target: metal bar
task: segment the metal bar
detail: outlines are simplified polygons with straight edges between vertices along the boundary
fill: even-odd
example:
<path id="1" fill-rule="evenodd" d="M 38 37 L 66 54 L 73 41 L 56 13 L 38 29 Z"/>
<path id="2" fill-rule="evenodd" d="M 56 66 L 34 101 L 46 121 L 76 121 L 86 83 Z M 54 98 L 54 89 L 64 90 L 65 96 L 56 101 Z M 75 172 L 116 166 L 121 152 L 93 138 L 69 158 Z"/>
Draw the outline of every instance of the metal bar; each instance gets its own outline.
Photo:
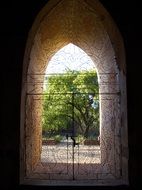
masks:
<path id="1" fill-rule="evenodd" d="M 72 117 L 73 119 L 72 119 L 73 121 L 72 121 L 72 130 L 73 130 L 73 134 L 72 134 L 73 135 L 73 138 L 75 134 L 74 134 L 74 92 L 72 93 Z M 74 173 L 74 148 L 75 146 L 74 145 L 75 142 L 73 141 L 73 146 L 72 147 L 73 148 L 73 181 L 75 179 L 75 173 Z M 73 139 L 72 139 L 73 140 Z"/>
<path id="2" fill-rule="evenodd" d="M 54 92 L 56 93 L 32 93 L 34 94 L 27 93 L 27 95 L 39 95 L 43 96 L 50 95 L 62 95 L 71 94 L 72 96 L 72 92 L 60 93 Z M 94 93 L 97 95 L 111 95 L 115 94 L 116 95 L 120 95 L 120 92 L 116 92 L 112 93 L 114 92 L 110 93 L 106 92 L 107 93 L 103 92 L 105 93 Z M 91 93 L 87 92 L 89 93 L 73 93 L 76 94 L 93 94 L 90 92 Z"/>
<path id="3" fill-rule="evenodd" d="M 33 73 L 28 73 L 24 75 L 27 76 L 37 76 L 35 75 L 40 76 L 47 76 L 50 75 L 48 76 L 52 75 L 50 76 L 54 75 L 52 76 L 57 75 L 70 75 L 66 73 L 49 73 L 47 74 L 43 73 L 39 73 L 31 74 Z M 99 73 L 99 75 L 108 75 L 106 74 L 111 75 L 109 74 L 113 75 L 111 74 L 116 75 L 119 73 L 115 73 L 111 72 L 113 73 L 109 72 L 107 73 Z M 83 74 L 79 74 L 81 75 L 85 75 L 85 73 Z M 73 74 L 76 75 L 74 73 L 70 73 L 73 75 Z"/>
<path id="4" fill-rule="evenodd" d="M 66 135 L 67 143 L 67 174 L 69 171 L 69 166 L 68 168 L 69 161 L 68 163 L 69 156 L 69 152 L 68 151 L 69 147 L 68 140 L 68 134 Z"/>

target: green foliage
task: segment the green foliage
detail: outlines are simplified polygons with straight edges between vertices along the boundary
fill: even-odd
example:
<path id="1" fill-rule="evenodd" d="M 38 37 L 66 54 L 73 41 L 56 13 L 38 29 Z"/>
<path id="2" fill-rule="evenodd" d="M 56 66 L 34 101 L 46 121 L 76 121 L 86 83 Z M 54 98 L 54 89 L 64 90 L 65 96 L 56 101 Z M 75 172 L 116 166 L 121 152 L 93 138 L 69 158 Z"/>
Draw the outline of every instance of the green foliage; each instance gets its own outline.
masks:
<path id="1" fill-rule="evenodd" d="M 60 142 L 62 139 L 63 138 L 59 135 L 55 135 L 54 138 L 54 139 L 56 142 Z"/>
<path id="2" fill-rule="evenodd" d="M 99 90 L 97 78 L 97 73 L 94 71 L 87 72 L 71 71 L 66 72 L 68 73 L 48 76 L 46 89 L 43 96 L 43 116 L 42 121 L 43 131 L 48 131 L 51 136 L 59 133 L 64 129 L 71 129 L 74 125 L 76 133 L 85 136 L 83 137 L 88 137 L 89 133 L 94 133 L 99 134 L 99 99 L 98 92 Z"/>

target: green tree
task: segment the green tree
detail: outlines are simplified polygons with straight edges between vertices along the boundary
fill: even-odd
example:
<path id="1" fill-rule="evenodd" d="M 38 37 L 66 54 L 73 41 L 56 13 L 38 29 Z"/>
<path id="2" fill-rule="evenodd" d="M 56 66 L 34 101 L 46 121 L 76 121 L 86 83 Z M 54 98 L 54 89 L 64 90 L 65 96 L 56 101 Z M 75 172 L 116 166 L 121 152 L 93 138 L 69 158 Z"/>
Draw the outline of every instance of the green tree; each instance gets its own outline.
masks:
<path id="1" fill-rule="evenodd" d="M 82 135 L 86 138 L 88 137 L 90 132 L 95 132 L 97 136 L 99 133 L 99 103 L 98 99 L 99 99 L 98 93 L 99 89 L 98 85 L 97 74 L 95 71 L 69 71 L 64 74 L 59 74 L 48 77 L 47 81 L 46 89 L 43 96 L 44 97 L 43 104 L 43 119 L 42 121 L 43 131 L 47 131 L 51 135 L 58 133 L 65 129 L 72 130 L 74 126 L 76 135 Z"/>

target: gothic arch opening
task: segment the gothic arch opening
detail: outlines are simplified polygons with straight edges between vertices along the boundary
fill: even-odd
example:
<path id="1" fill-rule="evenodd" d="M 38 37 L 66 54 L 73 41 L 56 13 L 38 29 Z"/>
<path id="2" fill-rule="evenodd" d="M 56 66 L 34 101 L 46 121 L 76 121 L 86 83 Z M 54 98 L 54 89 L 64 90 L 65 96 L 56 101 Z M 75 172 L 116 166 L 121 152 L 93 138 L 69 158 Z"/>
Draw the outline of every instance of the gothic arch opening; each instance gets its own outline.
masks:
<path id="1" fill-rule="evenodd" d="M 40 164 L 39 163 L 36 169 L 37 173 L 40 169 L 40 173 L 43 167 L 46 172 L 45 178 L 49 174 L 57 180 L 63 178 L 75 180 L 91 176 L 91 170 L 89 175 L 85 175 L 89 168 L 93 164 L 99 164 L 101 161 L 99 135 L 100 131 L 99 120 L 99 89 L 97 73 L 95 67 L 95 65 L 88 55 L 78 47 L 71 43 L 61 49 L 53 56 L 49 62 L 45 73 L 43 94 L 40 95 L 43 100 L 42 123 L 42 148 Z"/>
<path id="2" fill-rule="evenodd" d="M 30 32 L 25 53 L 23 72 L 23 80 L 21 106 L 21 174 L 21 183 L 38 184 L 45 184 L 50 185 L 59 184 L 74 185 L 78 184 L 83 185 L 117 185 L 128 184 L 128 176 L 127 165 L 128 159 L 127 126 L 126 86 L 125 57 L 123 42 L 117 28 L 113 22 L 110 16 L 100 3 L 96 0 L 53 0 L 48 2 L 46 6 L 41 11 L 37 17 Z M 51 172 L 47 174 L 45 167 L 42 165 L 38 171 L 37 168 L 40 162 L 42 147 L 42 101 L 39 96 L 43 93 L 44 76 L 47 65 L 56 52 L 60 49 L 70 43 L 72 43 L 85 51 L 95 64 L 98 74 L 100 101 L 100 140 L 101 160 L 101 164 L 93 164 L 89 167 L 86 170 L 87 175 L 82 174 L 78 179 L 71 179 L 63 175 L 59 178 L 56 173 Z"/>

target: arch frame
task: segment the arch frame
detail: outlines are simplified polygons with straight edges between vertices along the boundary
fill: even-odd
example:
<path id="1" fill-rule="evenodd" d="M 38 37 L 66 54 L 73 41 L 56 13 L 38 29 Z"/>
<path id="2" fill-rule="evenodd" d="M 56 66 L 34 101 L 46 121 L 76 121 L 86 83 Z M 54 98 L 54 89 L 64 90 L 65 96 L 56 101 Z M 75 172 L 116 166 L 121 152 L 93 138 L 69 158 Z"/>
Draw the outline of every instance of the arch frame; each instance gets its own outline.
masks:
<path id="1" fill-rule="evenodd" d="M 32 100 L 26 95 L 33 90 L 33 86 L 36 84 L 36 80 L 40 80 L 43 81 L 43 75 L 45 72 L 45 67 L 53 55 L 60 49 L 69 43 L 73 43 L 85 51 L 89 55 L 96 65 L 98 71 L 99 83 L 106 82 L 114 82 L 118 84 L 114 89 L 111 84 L 106 85 L 105 88 L 109 93 L 111 91 L 119 95 L 116 101 L 108 102 L 109 106 L 101 102 L 101 137 L 102 135 L 101 147 L 103 154 L 102 162 L 103 167 L 99 168 L 100 177 L 95 178 L 93 185 L 128 185 L 128 159 L 127 112 L 126 89 L 126 79 L 125 52 L 122 38 L 117 28 L 109 14 L 97 0 L 83 0 L 83 4 L 80 0 L 50 0 L 41 11 L 38 15 L 30 31 L 25 52 L 23 67 L 23 75 L 21 101 L 21 126 L 20 131 L 21 135 L 20 152 L 20 182 L 23 184 L 39 184 L 56 185 L 61 183 L 57 181 L 55 184 L 39 178 L 38 177 L 34 178 L 32 172 L 39 161 L 39 156 L 41 152 L 41 140 L 38 140 L 35 144 L 31 141 L 41 137 L 41 128 L 39 120 L 37 119 L 36 126 L 31 125 L 32 116 L 28 116 L 29 120 L 26 120 L 28 113 L 32 111 L 37 118 L 37 110 L 36 107 L 41 107 Z M 111 119 L 110 128 L 114 125 L 114 129 L 109 129 L 110 133 L 104 137 L 103 136 L 106 131 L 106 123 L 108 119 Z M 87 22 L 87 19 L 91 19 L 91 24 L 90 29 L 92 32 L 84 30 Z M 107 110 L 111 103 L 111 112 L 112 114 L 110 118 L 105 119 Z M 109 169 L 113 175 L 106 175 L 108 167 L 103 165 L 105 163 L 111 164 Z M 42 88 L 41 86 L 34 90 L 35 93 L 42 93 Z M 107 93 L 104 90 L 103 84 L 100 88 L 100 94 Z M 112 142 L 106 142 L 107 136 L 109 141 L 111 140 L 111 134 L 114 138 Z M 31 81 L 34 85 L 30 86 L 26 85 Z M 110 71 L 110 75 L 101 75 Z M 30 77 L 33 75 L 37 75 L 34 79 Z M 112 144 L 116 144 L 116 147 L 112 148 Z M 35 146 L 39 148 L 35 153 Z M 59 21 L 64 16 L 63 22 Z M 70 11 L 66 8 L 70 5 Z M 29 157 L 30 148 L 32 152 Z M 60 17 L 56 18 L 55 13 Z M 111 157 L 107 158 L 109 153 Z M 81 3 L 81 7 L 77 6 Z M 98 31 L 94 29 L 98 27 Z M 33 132 L 35 135 L 31 136 Z M 77 27 L 77 22 L 79 23 Z"/>

